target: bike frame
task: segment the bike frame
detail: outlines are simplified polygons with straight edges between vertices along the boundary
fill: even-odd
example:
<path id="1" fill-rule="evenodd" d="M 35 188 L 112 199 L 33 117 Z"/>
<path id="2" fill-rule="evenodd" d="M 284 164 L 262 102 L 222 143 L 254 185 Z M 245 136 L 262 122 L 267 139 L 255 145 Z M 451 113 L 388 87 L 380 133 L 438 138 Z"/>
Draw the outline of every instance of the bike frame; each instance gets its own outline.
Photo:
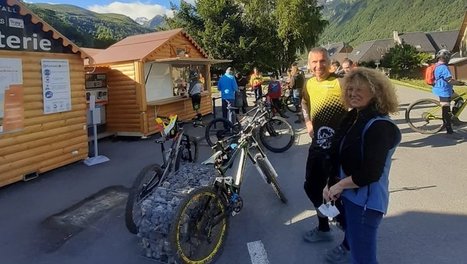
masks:
<path id="1" fill-rule="evenodd" d="M 240 139 L 238 147 L 236 147 L 229 160 L 225 165 L 217 167 L 218 170 L 221 176 L 221 179 L 215 179 L 221 181 L 221 183 L 228 185 L 232 187 L 234 192 L 238 194 L 240 193 L 240 189 L 243 179 L 247 158 L 248 157 L 255 166 L 264 180 L 266 177 L 261 169 L 259 168 L 251 150 L 252 149 L 256 150 L 255 154 L 259 153 L 262 158 L 266 160 L 273 173 L 277 176 L 277 173 L 267 158 L 266 154 L 250 131 L 249 133 L 241 137 L 244 139 Z M 240 156 L 237 170 L 232 180 L 230 178 L 232 177 L 225 176 L 230 167 L 236 162 L 237 156 Z"/>

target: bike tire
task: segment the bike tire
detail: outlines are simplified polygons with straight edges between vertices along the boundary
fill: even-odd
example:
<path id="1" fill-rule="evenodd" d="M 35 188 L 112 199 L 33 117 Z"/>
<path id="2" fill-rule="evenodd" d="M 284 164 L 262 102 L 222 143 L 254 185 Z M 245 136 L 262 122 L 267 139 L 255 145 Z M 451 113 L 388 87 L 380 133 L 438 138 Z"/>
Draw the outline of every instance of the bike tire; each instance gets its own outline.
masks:
<path id="1" fill-rule="evenodd" d="M 443 129 L 444 125 L 442 117 L 442 109 L 439 101 L 432 99 L 421 99 L 414 102 L 408 106 L 405 115 L 405 119 L 411 129 L 417 132 L 424 134 L 434 134 L 438 132 Z"/>
<path id="2" fill-rule="evenodd" d="M 226 119 L 222 118 L 216 118 L 211 121 L 210 121 L 206 127 L 205 134 L 205 138 L 208 145 L 212 147 L 218 141 L 223 139 L 223 138 L 231 136 L 236 134 L 240 131 L 239 130 L 233 123 Z"/>
<path id="3" fill-rule="evenodd" d="M 196 162 L 198 158 L 198 152 L 199 154 L 198 145 L 198 140 L 194 137 L 188 136 L 188 143 L 184 138 L 180 143 L 180 147 L 177 154 L 175 165 L 175 171 L 178 171 L 180 166 L 181 161 L 192 163 Z"/>
<path id="4" fill-rule="evenodd" d="M 279 153 L 287 151 L 293 144 L 295 139 L 295 132 L 291 124 L 287 120 L 279 116 L 275 116 L 270 119 L 263 125 L 259 129 L 259 138 L 263 146 L 272 152 Z"/>
<path id="5" fill-rule="evenodd" d="M 145 191 L 145 188 L 150 181 L 159 181 L 163 173 L 162 168 L 157 164 L 151 164 L 142 169 L 134 181 L 132 186 L 129 192 L 125 209 L 125 223 L 127 228 L 130 233 L 134 234 L 138 234 L 138 226 L 141 216 L 141 210 L 140 203 L 143 198 L 143 191 Z M 156 182 L 155 187 L 160 183 Z"/>
<path id="6" fill-rule="evenodd" d="M 229 219 L 226 212 L 227 209 L 221 197 L 220 198 L 213 187 L 202 187 L 189 194 L 183 199 L 178 208 L 170 230 L 169 239 L 174 256 L 179 263 L 202 264 L 213 263 L 221 254 L 228 231 L 229 223 Z M 212 227 L 209 222 L 218 218 L 220 214 L 219 223 Z M 195 245 L 190 244 L 195 242 Z M 207 232 L 206 234 L 201 232 Z"/>
<path id="7" fill-rule="evenodd" d="M 294 113 L 298 113 L 300 111 L 299 106 L 298 108 L 296 104 L 295 104 L 293 95 L 289 95 L 286 100 L 286 107 L 290 112 Z"/>
<path id="8" fill-rule="evenodd" d="M 266 177 L 268 183 L 270 183 L 272 188 L 282 203 L 286 204 L 288 201 L 283 192 L 280 188 L 276 178 L 274 174 L 271 170 L 268 163 L 264 159 L 261 155 L 261 154 L 258 153 L 255 158 L 255 159 L 258 164 L 258 165 Z"/>

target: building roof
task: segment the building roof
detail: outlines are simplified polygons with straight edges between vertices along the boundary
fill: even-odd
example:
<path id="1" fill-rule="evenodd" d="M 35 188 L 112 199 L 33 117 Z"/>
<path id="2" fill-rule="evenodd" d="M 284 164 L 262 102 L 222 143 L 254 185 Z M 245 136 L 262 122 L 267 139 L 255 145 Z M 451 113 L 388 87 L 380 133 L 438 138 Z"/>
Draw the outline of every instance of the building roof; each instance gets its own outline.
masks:
<path id="1" fill-rule="evenodd" d="M 464 35 L 467 34 L 467 11 L 466 9 L 464 16 L 464 18 L 459 31 L 456 42 L 455 43 L 453 50 L 455 52 L 459 51 L 460 47 L 460 44 Z"/>
<path id="2" fill-rule="evenodd" d="M 64 47 L 70 47 L 73 52 L 80 54 L 81 58 L 85 59 L 90 57 L 86 52 L 81 49 L 75 44 L 55 29 L 35 14 L 30 10 L 21 2 L 17 0 L 6 0 L 7 4 L 10 6 L 15 6 L 15 5 L 19 7 L 19 12 L 22 16 L 29 15 L 31 16 L 31 22 L 37 25 L 39 22 L 42 26 L 41 29 L 45 32 L 52 31 L 52 38 L 60 41 Z"/>
<path id="3" fill-rule="evenodd" d="M 446 49 L 453 52 L 457 37 L 459 34 L 459 30 L 454 30 L 452 31 L 444 31 L 430 32 L 426 33 L 428 38 L 432 44 L 435 49 L 435 50 Z"/>
<path id="4" fill-rule="evenodd" d="M 407 33 L 399 33 L 398 36 L 403 42 L 412 46 L 413 46 L 420 52 L 434 53 L 437 51 L 430 40 L 425 32 L 409 32 Z"/>
<path id="5" fill-rule="evenodd" d="M 381 39 L 377 40 L 368 41 L 364 42 L 355 48 L 354 48 L 352 52 L 348 57 L 355 62 L 363 61 L 380 60 L 381 58 L 387 51 L 391 47 L 395 45 L 392 39 Z"/>
<path id="6" fill-rule="evenodd" d="M 127 37 L 95 55 L 93 58 L 95 64 L 103 64 L 127 61 L 143 60 L 157 49 L 177 36 L 181 34 L 188 38 L 191 43 L 208 59 L 208 55 L 195 42 L 183 29 L 179 28 L 179 29 L 136 35 Z"/>
<path id="7" fill-rule="evenodd" d="M 332 58 L 336 57 L 339 53 L 349 53 L 352 51 L 352 47 L 349 45 L 343 42 L 339 42 L 335 43 L 331 43 L 321 46 L 328 50 L 328 52 L 330 57 Z"/>

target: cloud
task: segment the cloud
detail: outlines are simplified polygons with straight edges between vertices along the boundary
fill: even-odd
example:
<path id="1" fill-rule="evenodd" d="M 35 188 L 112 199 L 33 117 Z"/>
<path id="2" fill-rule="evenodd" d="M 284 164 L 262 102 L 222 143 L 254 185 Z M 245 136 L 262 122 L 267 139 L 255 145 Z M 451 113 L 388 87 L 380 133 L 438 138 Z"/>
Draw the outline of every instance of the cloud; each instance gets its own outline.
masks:
<path id="1" fill-rule="evenodd" d="M 155 4 L 143 3 L 138 1 L 131 3 L 113 2 L 108 5 L 93 5 L 88 7 L 88 9 L 94 12 L 101 13 L 112 13 L 123 14 L 130 17 L 130 18 L 135 19 L 139 17 L 145 17 L 151 19 L 157 15 L 166 15 L 172 18 L 173 13 L 170 9 L 165 7 L 161 5 Z"/>

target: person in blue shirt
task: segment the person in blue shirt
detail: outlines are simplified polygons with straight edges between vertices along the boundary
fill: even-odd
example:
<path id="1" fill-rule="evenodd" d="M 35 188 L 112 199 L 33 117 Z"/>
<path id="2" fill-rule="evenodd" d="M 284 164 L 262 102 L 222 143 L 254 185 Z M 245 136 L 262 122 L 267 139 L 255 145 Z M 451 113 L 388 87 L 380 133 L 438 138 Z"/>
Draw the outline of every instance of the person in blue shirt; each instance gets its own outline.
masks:
<path id="1" fill-rule="evenodd" d="M 227 118 L 227 106 L 229 102 L 230 102 L 232 106 L 235 106 L 235 93 L 238 92 L 238 86 L 236 80 L 234 76 L 233 70 L 230 66 L 226 70 L 225 74 L 222 76 L 218 82 L 218 89 L 221 93 L 222 105 L 222 112 L 223 118 Z"/>
<path id="2" fill-rule="evenodd" d="M 436 66 L 434 71 L 435 81 L 432 91 L 434 95 L 438 96 L 440 103 L 442 107 L 442 116 L 445 127 L 448 135 L 452 135 L 454 133 L 452 127 L 452 115 L 450 107 L 451 99 L 454 94 L 453 85 L 462 85 L 465 83 L 453 79 L 450 71 L 448 65 L 451 55 L 449 51 L 445 49 L 442 49 L 437 52 L 436 57 L 437 61 Z M 458 119 L 453 121 L 457 123 Z"/>

